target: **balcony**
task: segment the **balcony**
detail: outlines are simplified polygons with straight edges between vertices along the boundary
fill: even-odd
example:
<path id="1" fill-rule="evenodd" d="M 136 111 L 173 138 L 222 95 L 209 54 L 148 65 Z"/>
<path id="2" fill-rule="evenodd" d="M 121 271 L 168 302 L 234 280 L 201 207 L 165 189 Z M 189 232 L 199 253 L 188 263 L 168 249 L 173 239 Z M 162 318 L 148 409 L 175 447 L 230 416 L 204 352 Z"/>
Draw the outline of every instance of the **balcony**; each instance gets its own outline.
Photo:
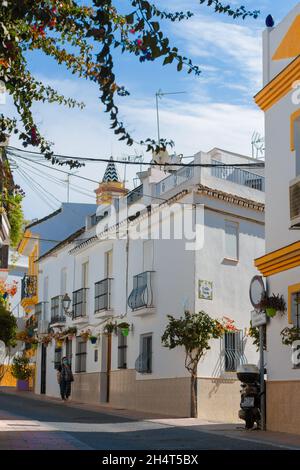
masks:
<path id="1" fill-rule="evenodd" d="M 52 326 L 57 325 L 63 325 L 66 321 L 66 317 L 63 310 L 62 297 L 61 295 L 51 298 L 51 310 L 50 308 L 51 316 L 50 323 Z"/>
<path id="2" fill-rule="evenodd" d="M 140 185 L 134 189 L 132 191 L 131 190 L 127 196 L 127 204 L 130 205 L 134 204 L 135 202 L 143 197 L 143 185 Z"/>
<path id="3" fill-rule="evenodd" d="M 128 305 L 136 315 L 142 315 L 150 313 L 154 313 L 153 294 L 153 279 L 154 271 L 147 271 L 133 277 L 133 289 L 128 298 Z"/>
<path id="4" fill-rule="evenodd" d="M 31 275 L 24 275 L 21 285 L 21 295 L 22 305 L 29 304 L 34 304 L 38 302 L 36 302 L 37 294 L 37 276 Z"/>
<path id="5" fill-rule="evenodd" d="M 172 189 L 193 178 L 194 174 L 194 167 L 184 167 L 169 176 L 158 183 L 156 185 L 155 190 L 155 194 L 157 197 L 166 192 Z"/>
<path id="6" fill-rule="evenodd" d="M 263 176 L 244 170 L 240 169 L 233 165 L 224 167 L 220 166 L 216 166 L 211 168 L 211 176 L 228 181 L 254 189 L 265 192 L 265 179 Z M 221 165 L 224 163 L 213 159 L 212 164 L 217 165 Z"/>
<path id="7" fill-rule="evenodd" d="M 48 318 L 47 320 L 48 314 L 48 302 L 40 302 L 35 305 L 35 315 L 38 323 L 37 330 L 38 334 L 46 334 L 48 333 L 49 323 Z"/>
<path id="8" fill-rule="evenodd" d="M 112 278 L 107 278 L 95 283 L 95 316 L 100 317 L 112 316 L 111 305 L 111 290 Z"/>
<path id="9" fill-rule="evenodd" d="M 8 269 L 9 251 L 9 246 L 7 245 L 4 245 L 0 246 L 0 270 L 6 270 Z"/>
<path id="10" fill-rule="evenodd" d="M 87 316 L 87 294 L 88 288 L 82 288 L 73 292 L 73 313 L 72 311 L 73 320 L 79 319 L 83 318 Z"/>

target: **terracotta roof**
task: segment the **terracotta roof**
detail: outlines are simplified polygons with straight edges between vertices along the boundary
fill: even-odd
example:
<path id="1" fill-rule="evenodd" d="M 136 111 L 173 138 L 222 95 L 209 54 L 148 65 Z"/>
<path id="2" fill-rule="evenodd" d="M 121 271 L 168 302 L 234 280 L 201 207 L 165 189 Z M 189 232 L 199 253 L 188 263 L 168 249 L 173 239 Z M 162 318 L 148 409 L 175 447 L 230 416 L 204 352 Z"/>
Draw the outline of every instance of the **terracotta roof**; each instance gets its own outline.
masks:
<path id="1" fill-rule="evenodd" d="M 265 204 L 253 200 L 229 193 L 216 189 L 211 188 L 200 184 L 198 187 L 197 193 L 200 194 L 227 202 L 262 212 L 264 212 L 265 208 Z"/>

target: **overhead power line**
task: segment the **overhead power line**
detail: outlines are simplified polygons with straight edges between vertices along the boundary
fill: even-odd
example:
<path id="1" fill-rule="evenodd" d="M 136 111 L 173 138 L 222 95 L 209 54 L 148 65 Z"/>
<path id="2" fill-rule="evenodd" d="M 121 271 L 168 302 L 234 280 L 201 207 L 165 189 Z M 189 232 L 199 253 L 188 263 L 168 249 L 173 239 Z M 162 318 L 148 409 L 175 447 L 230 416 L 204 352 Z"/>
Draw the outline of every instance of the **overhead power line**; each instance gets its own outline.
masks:
<path id="1" fill-rule="evenodd" d="M 140 162 L 130 161 L 126 160 L 122 161 L 115 160 L 115 164 L 116 163 L 127 165 L 152 166 L 161 168 L 180 167 L 201 167 L 205 168 L 216 167 L 222 167 L 251 168 L 264 168 L 264 162 L 250 163 L 237 163 L 231 164 L 219 163 L 215 164 L 207 163 L 166 163 L 162 164 L 154 162 Z M 54 158 L 65 160 L 65 159 L 69 159 L 78 161 L 89 162 L 104 162 L 108 163 L 111 162 L 110 158 L 95 158 L 75 156 L 57 154 L 53 154 Z M 38 152 L 23 150 L 15 147 L 7 146 L 8 151 L 12 150 L 15 151 L 35 155 L 41 156 L 44 155 Z"/>

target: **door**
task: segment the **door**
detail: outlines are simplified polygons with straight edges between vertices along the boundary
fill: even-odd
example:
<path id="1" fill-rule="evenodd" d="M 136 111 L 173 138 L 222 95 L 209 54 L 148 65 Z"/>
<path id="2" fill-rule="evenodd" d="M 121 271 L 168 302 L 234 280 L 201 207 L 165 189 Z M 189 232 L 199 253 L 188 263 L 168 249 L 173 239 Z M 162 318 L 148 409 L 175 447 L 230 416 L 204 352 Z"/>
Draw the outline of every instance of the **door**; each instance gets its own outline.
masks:
<path id="1" fill-rule="evenodd" d="M 101 347 L 101 360 L 100 383 L 100 401 L 105 403 L 109 402 L 110 396 L 110 383 L 111 361 L 111 334 L 105 334 L 102 336 Z"/>
<path id="2" fill-rule="evenodd" d="M 47 352 L 47 348 L 45 344 L 42 344 L 41 349 L 41 385 L 40 392 L 41 394 L 45 394 L 46 392 L 46 368 Z"/>

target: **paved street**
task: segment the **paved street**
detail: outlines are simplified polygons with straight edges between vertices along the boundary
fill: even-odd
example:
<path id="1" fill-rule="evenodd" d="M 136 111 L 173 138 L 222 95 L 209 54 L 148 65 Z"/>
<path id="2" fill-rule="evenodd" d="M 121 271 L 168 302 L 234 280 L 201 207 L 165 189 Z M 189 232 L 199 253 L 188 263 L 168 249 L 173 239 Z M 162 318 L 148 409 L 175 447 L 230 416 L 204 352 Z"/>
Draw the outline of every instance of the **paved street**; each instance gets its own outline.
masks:
<path id="1" fill-rule="evenodd" d="M 222 431 L 214 434 L 205 426 L 205 431 L 201 431 L 201 426 L 179 425 L 184 420 L 178 420 L 179 426 L 173 424 L 177 420 L 157 419 L 134 419 L 124 416 L 119 416 L 115 413 L 89 410 L 68 404 L 28 397 L 22 394 L 16 395 L 0 391 L 0 449 L 38 449 L 121 450 L 140 450 L 163 449 L 175 450 L 200 449 L 229 449 L 234 450 L 243 449 L 247 450 L 252 449 L 262 450 L 283 448 L 269 443 L 261 443 L 256 439 L 247 439 L 248 432 L 244 437 L 235 438 L 222 435 Z"/>

